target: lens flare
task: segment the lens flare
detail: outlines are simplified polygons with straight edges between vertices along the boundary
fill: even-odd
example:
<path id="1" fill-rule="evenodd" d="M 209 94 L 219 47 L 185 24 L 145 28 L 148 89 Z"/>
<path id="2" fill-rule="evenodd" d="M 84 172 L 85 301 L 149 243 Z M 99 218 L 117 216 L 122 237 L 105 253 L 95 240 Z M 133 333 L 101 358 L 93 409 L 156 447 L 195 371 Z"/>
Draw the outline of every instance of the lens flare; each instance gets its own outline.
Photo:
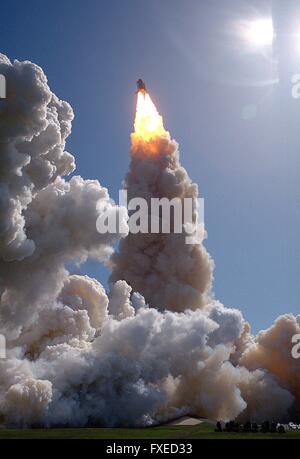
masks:
<path id="1" fill-rule="evenodd" d="M 148 141 L 155 137 L 163 137 L 167 136 L 167 132 L 164 128 L 163 123 L 163 119 L 157 110 L 148 93 L 138 92 L 136 112 L 135 122 L 134 123 L 135 135 L 143 140 Z"/>

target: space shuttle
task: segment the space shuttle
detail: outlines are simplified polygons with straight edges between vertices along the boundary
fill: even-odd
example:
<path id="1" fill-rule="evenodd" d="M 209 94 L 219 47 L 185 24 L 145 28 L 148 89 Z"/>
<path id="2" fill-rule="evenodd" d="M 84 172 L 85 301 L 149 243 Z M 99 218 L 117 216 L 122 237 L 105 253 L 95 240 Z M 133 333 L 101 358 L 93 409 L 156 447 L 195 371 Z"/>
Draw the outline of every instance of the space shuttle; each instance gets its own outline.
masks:
<path id="1" fill-rule="evenodd" d="M 147 92 L 145 83 L 144 82 L 142 79 L 138 79 L 136 83 L 137 85 L 137 89 L 136 93 L 141 92 L 145 97 L 146 92 Z"/>

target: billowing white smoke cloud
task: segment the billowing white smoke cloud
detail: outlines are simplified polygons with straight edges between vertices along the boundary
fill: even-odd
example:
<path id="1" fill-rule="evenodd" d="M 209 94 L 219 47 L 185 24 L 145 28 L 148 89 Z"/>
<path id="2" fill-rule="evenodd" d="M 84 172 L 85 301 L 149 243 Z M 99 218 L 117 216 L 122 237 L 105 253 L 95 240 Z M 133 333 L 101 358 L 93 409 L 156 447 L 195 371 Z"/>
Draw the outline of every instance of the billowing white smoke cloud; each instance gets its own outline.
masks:
<path id="1" fill-rule="evenodd" d="M 295 397 L 294 412 L 294 416 L 299 417 L 300 401 L 300 359 L 294 359 L 291 352 L 292 342 L 292 337 L 300 333 L 300 316 L 295 316 L 291 314 L 280 316 L 270 328 L 259 333 L 254 341 L 248 345 L 239 360 L 240 365 L 245 365 L 251 370 L 262 368 L 266 369 L 270 374 L 274 375 L 281 387 L 289 391 Z"/>
<path id="2" fill-rule="evenodd" d="M 120 242 L 120 251 L 112 256 L 113 268 L 111 280 L 124 279 L 137 291 L 141 293 L 149 304 L 161 310 L 167 309 L 180 312 L 189 309 L 197 309 L 206 305 L 210 302 L 210 291 L 212 282 L 213 262 L 205 248 L 202 244 L 186 244 L 186 233 L 156 234 L 130 234 Z M 179 199 L 190 198 L 195 201 L 198 195 L 198 189 L 196 184 L 192 183 L 186 171 L 180 164 L 177 142 L 168 138 L 155 138 L 147 142 L 139 141 L 133 134 L 132 138 L 131 161 L 130 169 L 125 181 L 125 186 L 128 191 L 128 199 L 139 197 L 146 199 L 150 206 L 150 198 L 158 198 Z"/>
<path id="3" fill-rule="evenodd" d="M 114 235 L 100 235 L 96 229 L 99 201 L 105 208 L 105 203 L 110 204 L 108 192 L 97 181 L 85 180 L 75 175 L 68 183 L 61 177 L 74 172 L 74 157 L 65 151 L 65 141 L 71 130 L 73 112 L 69 104 L 58 99 L 49 89 L 46 78 L 41 68 L 29 62 L 10 62 L 5 56 L 0 55 L 0 73 L 7 77 L 7 99 L 1 100 L 0 111 L 1 120 L 0 127 L 0 268 L 1 319 L 0 330 L 8 340 L 17 339 L 27 326 L 34 323 L 37 319 L 39 311 L 55 302 L 68 274 L 65 268 L 65 263 L 72 260 L 81 261 L 91 256 L 101 259 L 108 258 L 111 252 Z"/>
<path id="4" fill-rule="evenodd" d="M 299 364 L 290 358 L 290 337 L 299 331 L 299 320 L 290 315 L 280 318 L 273 327 L 254 339 L 240 312 L 226 307 L 214 300 L 211 293 L 213 262 L 202 244 L 186 245 L 183 235 L 130 235 L 121 241 L 118 253 L 112 255 L 112 246 L 121 235 L 100 235 L 96 229 L 96 221 L 102 209 L 111 205 L 107 190 L 96 181 L 84 180 L 78 176 L 66 181 L 63 177 L 74 171 L 74 158 L 65 151 L 65 141 L 71 130 L 72 108 L 60 100 L 50 91 L 43 70 L 29 62 L 12 62 L 0 54 L 0 73 L 7 76 L 8 99 L 0 102 L 0 329 L 7 339 L 7 359 L 0 361 L 0 422 L 8 426 L 100 425 L 107 426 L 122 426 L 149 425 L 185 413 L 224 419 L 250 417 L 256 420 L 279 417 L 284 418 L 299 399 Z M 176 143 L 168 138 L 157 139 L 146 148 L 133 138 L 131 168 L 126 180 L 129 197 L 197 197 L 197 188 L 180 164 Z M 96 279 L 67 273 L 66 264 L 71 261 L 81 263 L 90 256 L 106 262 L 110 256 L 112 265 L 111 290 L 108 295 Z"/>

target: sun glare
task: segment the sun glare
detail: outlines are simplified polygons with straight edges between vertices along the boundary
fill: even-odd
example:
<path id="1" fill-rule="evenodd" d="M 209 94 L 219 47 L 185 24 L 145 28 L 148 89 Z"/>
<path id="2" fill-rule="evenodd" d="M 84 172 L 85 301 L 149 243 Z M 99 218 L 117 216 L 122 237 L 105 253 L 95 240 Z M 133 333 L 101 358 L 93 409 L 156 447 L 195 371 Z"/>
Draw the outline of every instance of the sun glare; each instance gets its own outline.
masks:
<path id="1" fill-rule="evenodd" d="M 274 30 L 273 23 L 272 19 L 268 18 L 269 19 L 262 19 L 254 20 L 248 23 L 246 27 L 245 34 L 246 39 L 254 46 L 268 46 L 272 45 L 274 38 Z"/>

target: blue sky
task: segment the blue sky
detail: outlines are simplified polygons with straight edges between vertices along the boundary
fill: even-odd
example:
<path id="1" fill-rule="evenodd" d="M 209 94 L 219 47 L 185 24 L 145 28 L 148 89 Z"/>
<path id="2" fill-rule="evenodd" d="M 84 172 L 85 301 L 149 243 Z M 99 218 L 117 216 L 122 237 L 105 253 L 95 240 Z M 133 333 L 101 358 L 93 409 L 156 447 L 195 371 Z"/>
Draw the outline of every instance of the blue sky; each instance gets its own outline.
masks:
<path id="1" fill-rule="evenodd" d="M 299 124 L 300 101 L 292 98 L 290 81 L 293 74 L 300 73 L 300 37 L 292 36 L 300 24 L 300 7 L 292 0 L 265 1 L 221 0 L 32 0 L 22 1 L 11 0 L 1 4 L 0 44 L 2 52 L 14 59 L 34 61 L 44 69 L 52 89 L 59 97 L 70 102 L 75 112 L 73 131 L 66 148 L 76 157 L 77 173 L 86 178 L 95 178 L 108 187 L 113 198 L 117 198 L 119 188 L 129 163 L 129 135 L 133 125 L 135 81 L 141 77 L 145 80 L 152 97 L 164 117 L 166 127 L 180 144 L 181 159 L 193 180 L 198 183 L 201 196 L 205 198 L 205 217 L 208 234 L 206 245 L 216 263 L 214 289 L 216 297 L 227 306 L 240 308 L 254 331 L 267 327 L 282 312 L 299 312 L 300 285 L 298 277 L 300 270 L 299 230 L 300 225 L 299 160 L 300 133 Z M 252 49 L 235 30 L 239 21 L 269 16 L 272 10 L 277 37 L 272 50 Z M 105 283 L 107 273 L 99 264 L 90 262 L 84 271 Z"/>

